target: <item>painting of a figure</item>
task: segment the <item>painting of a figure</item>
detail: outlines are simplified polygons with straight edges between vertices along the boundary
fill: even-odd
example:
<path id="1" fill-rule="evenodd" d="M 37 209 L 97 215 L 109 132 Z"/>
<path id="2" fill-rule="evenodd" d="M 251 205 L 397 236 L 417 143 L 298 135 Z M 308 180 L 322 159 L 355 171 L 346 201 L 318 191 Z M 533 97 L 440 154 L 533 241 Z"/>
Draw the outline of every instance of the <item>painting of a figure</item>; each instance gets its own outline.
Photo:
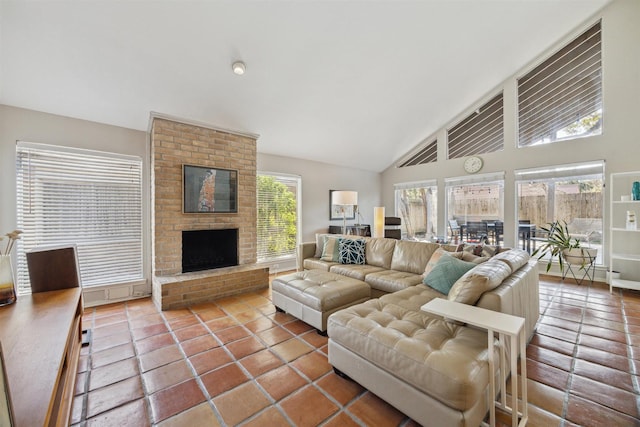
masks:
<path id="1" fill-rule="evenodd" d="M 183 188 L 184 194 L 183 209 L 185 213 L 233 213 L 237 212 L 237 183 L 238 171 L 232 170 L 183 165 Z"/>

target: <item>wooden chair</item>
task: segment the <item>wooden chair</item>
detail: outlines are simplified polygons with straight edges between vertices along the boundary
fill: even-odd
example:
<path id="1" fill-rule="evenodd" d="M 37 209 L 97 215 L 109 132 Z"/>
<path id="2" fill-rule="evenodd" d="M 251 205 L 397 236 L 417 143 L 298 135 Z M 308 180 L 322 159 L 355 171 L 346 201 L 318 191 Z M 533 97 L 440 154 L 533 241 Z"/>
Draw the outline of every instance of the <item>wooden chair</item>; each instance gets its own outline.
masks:
<path id="1" fill-rule="evenodd" d="M 488 228 L 487 223 L 480 221 L 468 221 L 464 228 L 465 233 L 465 241 L 471 243 L 486 243 L 488 240 Z"/>
<path id="2" fill-rule="evenodd" d="M 450 239 L 456 242 L 461 238 L 461 228 L 456 219 L 452 219 L 448 221 L 450 230 L 451 230 Z"/>

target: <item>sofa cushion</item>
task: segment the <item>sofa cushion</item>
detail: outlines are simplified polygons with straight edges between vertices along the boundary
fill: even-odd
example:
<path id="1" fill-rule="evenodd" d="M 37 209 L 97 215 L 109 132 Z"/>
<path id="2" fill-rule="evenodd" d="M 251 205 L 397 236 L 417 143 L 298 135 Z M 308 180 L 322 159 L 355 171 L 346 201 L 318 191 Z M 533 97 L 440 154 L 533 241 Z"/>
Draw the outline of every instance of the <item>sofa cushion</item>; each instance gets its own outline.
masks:
<path id="1" fill-rule="evenodd" d="M 324 271 L 330 271 L 330 268 L 335 265 L 339 265 L 338 263 L 334 262 L 327 261 L 323 261 L 318 258 L 308 258 L 303 261 L 303 268 L 306 270 L 312 270 L 316 269 Z"/>
<path id="2" fill-rule="evenodd" d="M 419 285 L 409 287 L 402 290 L 381 296 L 379 299 L 385 303 L 392 303 L 405 308 L 409 310 L 420 311 L 422 306 L 435 298 L 445 298 L 447 296 L 430 287 L 423 284 L 417 284 Z"/>
<path id="3" fill-rule="evenodd" d="M 376 272 L 383 271 L 384 269 L 380 267 L 371 266 L 367 264 L 360 265 L 354 264 L 332 264 L 328 271 L 346 276 L 347 277 L 353 278 L 364 281 L 367 275 Z"/>
<path id="4" fill-rule="evenodd" d="M 338 238 L 339 250 L 339 264 L 358 264 L 360 265 L 365 264 L 365 243 L 364 239 L 356 239 Z"/>
<path id="5" fill-rule="evenodd" d="M 391 269 L 394 270 L 408 272 L 421 275 L 424 271 L 427 263 L 435 251 L 439 248 L 438 244 L 426 242 L 404 241 L 401 240 L 396 242 L 391 263 Z"/>
<path id="6" fill-rule="evenodd" d="M 391 262 L 394 250 L 397 240 L 385 238 L 372 238 L 367 240 L 365 250 L 366 264 L 387 269 L 391 269 Z"/>
<path id="7" fill-rule="evenodd" d="M 492 258 L 506 263 L 510 268 L 513 273 L 529 262 L 530 256 L 527 251 L 520 249 L 513 249 L 508 251 L 499 253 Z"/>
<path id="8" fill-rule="evenodd" d="M 468 271 L 476 266 L 478 264 L 461 260 L 449 255 L 445 254 L 440 257 L 438 261 L 431 271 L 424 278 L 423 283 L 444 294 L 448 294 L 454 283 Z"/>
<path id="9" fill-rule="evenodd" d="M 471 269 L 455 282 L 448 294 L 448 299 L 454 301 L 466 304 L 473 305 L 477 302 L 484 292 L 494 289 L 498 286 L 511 274 L 511 270 L 505 262 L 492 259 L 488 261 L 478 265 Z"/>
<path id="10" fill-rule="evenodd" d="M 489 379 L 487 356 L 487 338 L 486 331 L 457 325 L 438 319 L 424 312 L 405 308 L 380 298 L 355 305 L 332 314 L 328 321 L 328 332 L 330 339 L 350 350 L 430 396 L 448 406 L 463 411 L 472 407 L 484 396 Z M 492 357 L 497 362 L 498 352 L 497 348 Z"/>
<path id="11" fill-rule="evenodd" d="M 403 271 L 389 270 L 381 270 L 383 271 L 374 272 L 366 275 L 365 280 L 372 288 L 385 292 L 395 292 L 406 288 L 410 286 L 414 286 L 422 282 L 422 275 Z"/>

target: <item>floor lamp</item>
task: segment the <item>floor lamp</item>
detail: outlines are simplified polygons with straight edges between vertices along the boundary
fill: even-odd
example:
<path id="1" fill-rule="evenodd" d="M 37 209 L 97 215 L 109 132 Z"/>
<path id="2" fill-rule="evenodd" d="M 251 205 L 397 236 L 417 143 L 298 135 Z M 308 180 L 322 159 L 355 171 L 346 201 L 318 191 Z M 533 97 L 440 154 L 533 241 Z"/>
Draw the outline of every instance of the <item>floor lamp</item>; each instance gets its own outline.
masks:
<path id="1" fill-rule="evenodd" d="M 356 191 L 333 191 L 331 201 L 332 205 L 339 205 L 341 208 L 343 217 L 343 221 L 342 234 L 346 234 L 346 206 L 352 206 L 357 205 L 357 199 L 358 195 Z"/>

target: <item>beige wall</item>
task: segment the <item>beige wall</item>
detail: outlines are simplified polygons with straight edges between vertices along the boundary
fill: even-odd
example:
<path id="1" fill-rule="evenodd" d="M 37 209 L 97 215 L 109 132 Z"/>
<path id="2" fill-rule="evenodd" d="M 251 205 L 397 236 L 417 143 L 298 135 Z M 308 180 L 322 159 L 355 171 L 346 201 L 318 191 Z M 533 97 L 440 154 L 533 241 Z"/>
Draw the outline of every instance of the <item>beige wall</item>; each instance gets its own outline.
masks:
<path id="1" fill-rule="evenodd" d="M 637 45 L 640 38 L 640 0 L 616 0 L 583 26 L 568 33 L 566 38 L 544 52 L 518 73 L 487 93 L 485 100 L 500 91 L 504 89 L 505 109 L 505 147 L 503 151 L 481 155 L 485 162 L 481 173 L 505 171 L 505 243 L 512 246 L 515 241 L 515 211 L 516 203 L 514 177 L 514 170 L 556 164 L 562 164 L 602 159 L 606 161 L 606 176 L 613 172 L 640 170 L 640 150 L 637 121 L 640 114 L 640 50 Z M 602 135 L 547 145 L 520 149 L 516 148 L 516 103 L 516 77 L 522 74 L 602 17 L 604 122 Z M 445 234 L 444 199 L 444 178 L 464 176 L 463 159 L 446 160 L 446 128 L 478 107 L 474 104 L 465 112 L 442 127 L 435 135 L 438 139 L 438 162 L 431 164 L 399 169 L 392 165 L 382 173 L 383 200 L 388 212 L 394 210 L 394 199 L 393 184 L 437 178 L 438 186 L 439 209 L 438 214 L 438 234 Z M 606 194 L 605 214 L 608 219 L 608 195 Z M 605 231 L 608 227 L 608 220 L 605 220 Z M 482 104 L 483 100 L 478 100 L 478 105 Z"/>

